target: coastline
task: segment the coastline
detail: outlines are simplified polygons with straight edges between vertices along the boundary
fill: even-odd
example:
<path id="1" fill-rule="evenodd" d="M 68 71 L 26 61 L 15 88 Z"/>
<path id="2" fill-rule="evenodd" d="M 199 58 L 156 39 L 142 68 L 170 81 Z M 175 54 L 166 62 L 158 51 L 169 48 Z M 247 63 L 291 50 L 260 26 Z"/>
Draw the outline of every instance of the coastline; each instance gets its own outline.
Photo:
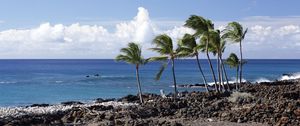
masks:
<path id="1" fill-rule="evenodd" d="M 155 94 L 144 94 L 144 98 L 147 102 L 143 105 L 138 105 L 138 97 L 133 95 L 129 95 L 116 100 L 110 99 L 107 100 L 99 98 L 94 103 L 84 104 L 80 102 L 72 101 L 56 105 L 38 104 L 25 107 L 12 107 L 0 108 L 0 125 L 33 125 L 31 124 L 72 125 L 76 124 L 85 125 L 90 125 L 94 124 L 101 125 L 122 125 L 126 124 L 131 125 L 191 125 L 203 124 L 214 125 L 271 125 L 287 124 L 292 125 L 300 125 L 300 85 L 299 80 L 290 80 L 286 81 L 266 82 L 258 84 L 244 84 L 240 92 L 215 94 L 215 93 L 208 94 L 205 92 L 181 92 L 182 96 L 179 100 L 175 102 L 170 98 L 164 98 Z"/>

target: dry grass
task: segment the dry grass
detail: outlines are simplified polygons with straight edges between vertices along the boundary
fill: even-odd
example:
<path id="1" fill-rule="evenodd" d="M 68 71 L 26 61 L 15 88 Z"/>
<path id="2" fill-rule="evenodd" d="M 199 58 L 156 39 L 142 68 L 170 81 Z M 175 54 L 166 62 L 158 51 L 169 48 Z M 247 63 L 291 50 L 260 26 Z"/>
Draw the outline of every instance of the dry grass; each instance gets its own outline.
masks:
<path id="1" fill-rule="evenodd" d="M 241 100 L 254 99 L 254 96 L 249 93 L 237 92 L 233 92 L 230 96 L 229 98 L 228 96 L 228 101 L 235 103 L 241 101 Z"/>

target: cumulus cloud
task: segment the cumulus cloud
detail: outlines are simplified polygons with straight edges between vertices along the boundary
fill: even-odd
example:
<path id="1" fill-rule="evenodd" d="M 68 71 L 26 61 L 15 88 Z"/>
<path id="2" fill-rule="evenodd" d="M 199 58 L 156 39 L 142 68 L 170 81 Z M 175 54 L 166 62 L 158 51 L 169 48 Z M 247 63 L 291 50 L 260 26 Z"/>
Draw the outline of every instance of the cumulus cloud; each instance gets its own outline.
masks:
<path id="1" fill-rule="evenodd" d="M 88 24 L 74 23 L 69 25 L 61 24 L 52 24 L 48 22 L 42 23 L 38 26 L 26 29 L 10 29 L 0 31 L 0 58 L 113 58 L 119 53 L 119 49 L 126 46 L 127 43 L 133 41 L 140 43 L 142 45 L 144 53 L 146 57 L 152 56 L 155 54 L 147 49 L 151 47 L 151 42 L 155 35 L 162 34 L 167 34 L 173 39 L 174 43 L 186 33 L 195 33 L 192 29 L 187 28 L 183 26 L 184 21 L 175 21 L 151 20 L 149 12 L 144 7 L 139 7 L 137 14 L 131 21 L 119 21 L 115 23 L 114 30 L 107 30 L 110 29 L 100 24 L 95 25 L 92 23 Z M 245 58 L 299 58 L 300 53 L 299 49 L 300 45 L 300 17 L 275 17 L 258 16 L 254 17 L 249 17 L 238 21 L 249 30 L 243 43 Z M 226 49 L 224 56 L 225 57 L 232 52 L 238 52 L 238 44 L 229 44 Z M 214 21 L 216 28 L 223 29 L 229 21 Z"/>
<path id="2" fill-rule="evenodd" d="M 83 25 L 79 23 L 75 23 L 70 25 L 57 24 L 43 23 L 37 27 L 22 30 L 14 29 L 5 30 L 0 32 L 0 57 L 3 58 L 114 58 L 122 47 L 126 46 L 127 43 L 133 41 L 140 43 L 145 51 L 147 56 L 151 53 L 146 48 L 150 48 L 152 39 L 155 35 L 165 33 L 171 36 L 175 42 L 177 38 L 190 31 L 186 28 L 178 27 L 165 31 L 160 30 L 150 19 L 149 13 L 144 7 L 139 7 L 137 15 L 130 21 L 126 21 L 116 24 L 114 32 L 109 32 L 108 29 L 100 25 Z"/>
<path id="3" fill-rule="evenodd" d="M 250 27 L 250 35 L 246 36 L 250 38 L 248 39 L 252 39 L 252 41 L 263 41 L 267 38 L 266 37 L 270 35 L 272 28 L 269 26 L 266 27 L 258 25 L 257 25 Z"/>
<path id="4" fill-rule="evenodd" d="M 280 28 L 276 31 L 278 35 L 283 36 L 291 34 L 299 33 L 300 31 L 300 30 L 299 26 L 295 25 L 288 25 L 280 27 Z"/>
<path id="5" fill-rule="evenodd" d="M 298 16 L 277 17 L 261 16 L 256 16 L 254 17 L 249 17 L 239 20 L 238 21 L 246 28 L 248 28 L 248 32 L 243 42 L 243 46 L 244 54 L 246 58 L 276 58 L 274 59 L 283 58 L 299 58 L 300 52 L 300 48 L 299 50 L 300 44 L 300 17 Z M 230 44 L 226 49 L 226 53 L 224 56 L 226 57 L 230 52 L 234 52 L 238 53 L 238 49 L 237 44 Z M 224 28 L 229 21 L 215 21 L 216 27 Z"/>

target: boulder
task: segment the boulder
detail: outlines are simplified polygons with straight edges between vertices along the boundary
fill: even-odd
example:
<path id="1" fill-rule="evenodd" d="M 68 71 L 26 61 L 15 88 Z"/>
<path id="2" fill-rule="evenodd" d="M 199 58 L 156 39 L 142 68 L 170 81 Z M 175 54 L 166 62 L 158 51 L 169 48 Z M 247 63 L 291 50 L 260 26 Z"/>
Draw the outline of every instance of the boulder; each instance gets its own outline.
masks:
<path id="1" fill-rule="evenodd" d="M 68 101 L 66 102 L 61 102 L 62 105 L 80 105 L 84 103 L 77 101 Z"/>
<path id="2" fill-rule="evenodd" d="M 30 105 L 30 107 L 46 107 L 51 105 L 48 104 L 34 104 Z"/>
<path id="3" fill-rule="evenodd" d="M 114 98 L 108 99 L 97 98 L 95 101 L 95 103 L 100 103 L 104 102 L 115 101 L 115 99 Z"/>
<path id="4" fill-rule="evenodd" d="M 135 95 L 127 95 L 127 96 L 120 98 L 119 101 L 126 102 L 138 102 L 139 100 L 139 98 Z"/>

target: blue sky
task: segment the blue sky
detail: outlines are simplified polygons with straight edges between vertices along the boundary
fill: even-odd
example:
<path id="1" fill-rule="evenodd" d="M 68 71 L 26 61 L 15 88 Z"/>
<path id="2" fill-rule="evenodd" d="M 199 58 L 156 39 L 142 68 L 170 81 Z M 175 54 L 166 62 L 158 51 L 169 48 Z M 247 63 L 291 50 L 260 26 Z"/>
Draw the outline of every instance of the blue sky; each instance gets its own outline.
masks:
<path id="1" fill-rule="evenodd" d="M 69 24 L 75 22 L 79 22 L 89 20 L 100 20 L 104 21 L 119 20 L 129 20 L 135 16 L 137 8 L 141 6 L 147 9 L 151 14 L 152 20 L 185 20 L 189 15 L 194 14 L 200 15 L 215 20 L 239 20 L 251 16 L 298 16 L 300 12 L 300 1 L 296 0 L 288 0 L 288 2 L 284 0 L 228 0 L 224 1 L 216 0 L 190 0 L 186 1 L 178 0 L 21 0 L 1 0 L 0 10 L 1 20 L 6 22 L 6 24 L 0 27 L 0 29 L 18 27 L 29 27 L 38 24 L 42 22 L 61 23 Z"/>
<path id="2" fill-rule="evenodd" d="M 0 47 L 0 58 L 112 58 L 118 53 L 118 49 L 125 45 L 130 41 L 139 41 L 146 48 L 151 47 L 151 39 L 158 34 L 165 33 L 171 36 L 175 42 L 185 33 L 193 32 L 181 26 L 191 14 L 196 14 L 213 20 L 217 28 L 223 29 L 229 21 L 238 21 L 249 28 L 249 34 L 245 40 L 245 55 L 249 58 L 300 58 L 295 55 L 289 55 L 292 52 L 300 55 L 300 24 L 300 1 L 294 0 L 222 0 L 190 0 L 186 1 L 178 0 L 22 0 L 1 0 L 0 9 Z M 229 45 L 225 55 L 228 53 L 237 51 L 235 45 Z M 151 56 L 155 54 L 145 50 L 146 56 Z M 102 50 L 103 45 L 108 47 Z M 274 53 L 274 49 L 279 50 Z"/>

